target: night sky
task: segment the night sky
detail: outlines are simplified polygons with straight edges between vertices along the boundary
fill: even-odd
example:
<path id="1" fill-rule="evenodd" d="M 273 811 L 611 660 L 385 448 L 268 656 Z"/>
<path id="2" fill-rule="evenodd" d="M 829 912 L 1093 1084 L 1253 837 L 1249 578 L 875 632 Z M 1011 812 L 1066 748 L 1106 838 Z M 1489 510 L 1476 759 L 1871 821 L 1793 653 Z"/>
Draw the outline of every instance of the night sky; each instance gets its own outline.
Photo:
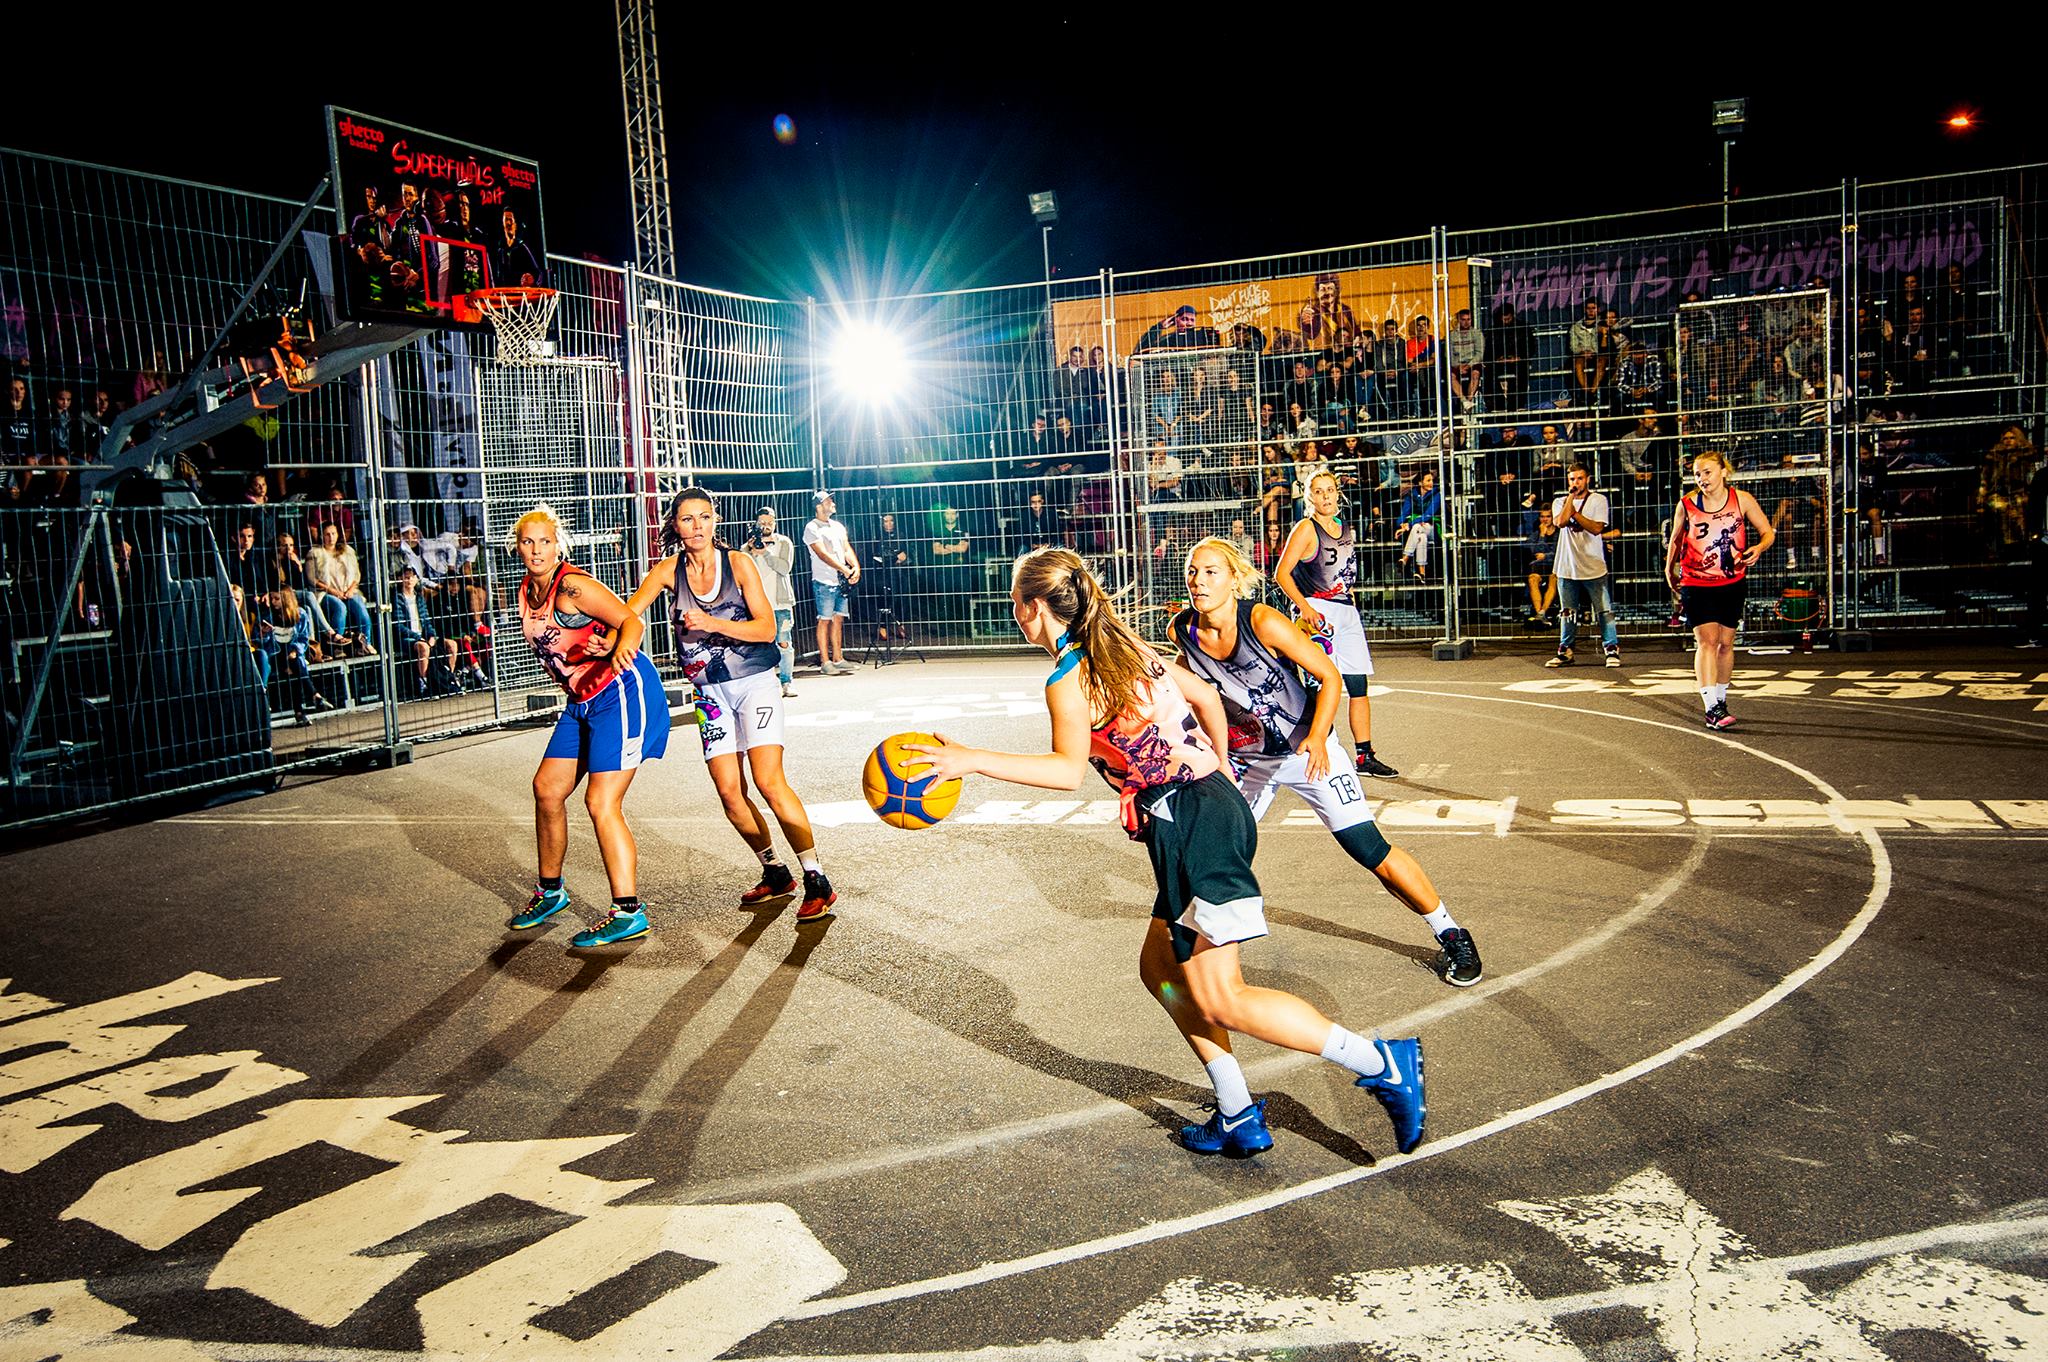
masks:
<path id="1" fill-rule="evenodd" d="M 1738 192 L 1761 194 L 1878 178 L 2024 163 L 2048 153 L 2048 108 L 2022 80 L 1983 78 L 1969 62 L 1813 57 L 1707 75 L 1709 58 L 1661 47 L 1654 58 L 1584 58 L 1531 28 L 1500 64 L 1465 63 L 1481 40 L 1389 42 L 1382 26 L 1350 41 L 1332 25 L 1236 33 L 1218 21 L 1182 30 L 1158 15 L 1117 32 L 1032 11 L 1005 52 L 977 16 L 974 35 L 935 19 L 800 25 L 793 9 L 761 7 L 756 27 L 712 35 L 682 7 L 664 10 L 661 53 L 680 276 L 689 281 L 774 296 L 831 295 L 1037 280 L 1040 239 L 1023 203 L 1028 190 L 1056 188 L 1064 214 L 1051 242 L 1058 275 L 1190 263 L 1418 234 L 1436 223 L 1480 227 L 1714 199 L 1719 194 L 1720 148 L 1707 123 L 1712 97 L 1747 95 L 1751 126 L 1734 153 Z M 278 21 L 275 6 L 232 31 L 281 35 L 268 56 L 240 36 L 225 50 L 191 34 L 123 30 L 148 56 L 86 61 L 88 36 L 44 18 L 10 22 L 15 75 L 0 92 L 0 145 L 302 198 L 326 171 L 322 104 L 333 103 L 540 159 L 550 250 L 617 261 L 632 255 L 613 8 L 585 4 L 540 28 L 485 26 L 546 64 L 525 96 L 432 52 L 437 26 L 398 21 L 368 59 L 330 23 Z M 138 95 L 98 93 L 131 62 Z M 1959 138 L 1942 121 L 1965 106 L 1982 124 Z M 770 127 L 779 112 L 796 120 L 796 143 L 778 144 Z"/>

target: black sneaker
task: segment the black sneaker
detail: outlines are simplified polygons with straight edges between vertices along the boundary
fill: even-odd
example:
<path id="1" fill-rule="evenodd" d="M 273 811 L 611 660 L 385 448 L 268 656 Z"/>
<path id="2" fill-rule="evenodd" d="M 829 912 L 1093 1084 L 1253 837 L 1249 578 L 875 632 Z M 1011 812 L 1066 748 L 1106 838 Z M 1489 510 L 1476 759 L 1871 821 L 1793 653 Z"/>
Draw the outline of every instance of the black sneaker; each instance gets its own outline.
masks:
<path id="1" fill-rule="evenodd" d="M 1481 959 L 1470 931 L 1460 928 L 1453 928 L 1437 935 L 1441 948 L 1434 965 L 1435 970 L 1446 983 L 1456 987 L 1469 987 L 1482 979 Z"/>
<path id="2" fill-rule="evenodd" d="M 751 908 L 770 899 L 781 897 L 789 894 L 796 883 L 794 877 L 787 867 L 778 862 L 765 865 L 761 882 L 741 895 L 740 902 L 742 907 Z"/>
<path id="3" fill-rule="evenodd" d="M 1546 661 L 1545 666 L 1549 668 L 1557 668 L 1572 665 L 1574 661 L 1574 651 L 1570 648 L 1561 648 L 1552 659 Z"/>
<path id="4" fill-rule="evenodd" d="M 1718 730 L 1725 730 L 1735 726 L 1736 721 L 1729 712 L 1725 701 L 1717 703 L 1707 714 L 1705 722 L 1707 727 Z"/>
<path id="5" fill-rule="evenodd" d="M 1379 759 L 1373 753 L 1361 751 L 1356 755 L 1355 768 L 1356 772 L 1361 775 L 1381 777 L 1397 777 L 1399 772 Z"/>

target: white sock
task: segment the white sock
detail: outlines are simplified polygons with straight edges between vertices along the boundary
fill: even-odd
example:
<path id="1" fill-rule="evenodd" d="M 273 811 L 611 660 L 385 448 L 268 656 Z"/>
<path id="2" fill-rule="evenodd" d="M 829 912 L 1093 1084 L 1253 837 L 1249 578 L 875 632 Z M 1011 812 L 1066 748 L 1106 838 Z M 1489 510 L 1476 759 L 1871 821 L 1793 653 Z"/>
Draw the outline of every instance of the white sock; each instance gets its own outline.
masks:
<path id="1" fill-rule="evenodd" d="M 1435 910 L 1425 916 L 1424 920 L 1434 935 L 1441 936 L 1444 932 L 1456 929 L 1457 924 L 1448 911 L 1447 907 L 1441 900 Z"/>
<path id="2" fill-rule="evenodd" d="M 822 873 L 821 865 L 815 849 L 797 852 L 801 869 L 806 873 Z"/>
<path id="3" fill-rule="evenodd" d="M 1321 1053 L 1322 1057 L 1362 1077 L 1374 1076 L 1384 1071 L 1385 1061 L 1378 1048 L 1371 1040 L 1350 1032 L 1334 1022 Z"/>
<path id="4" fill-rule="evenodd" d="M 1216 1094 L 1218 1111 L 1227 1118 L 1237 1115 L 1253 1103 L 1240 1065 L 1233 1054 L 1226 1053 L 1204 1065 Z"/>
<path id="5" fill-rule="evenodd" d="M 1728 688 L 1728 683 L 1717 683 L 1713 688 L 1714 704 L 1725 704 L 1727 698 Z"/>
<path id="6" fill-rule="evenodd" d="M 1699 688 L 1704 709 L 1711 710 L 1714 703 L 1714 687 L 1710 685 Z"/>
<path id="7" fill-rule="evenodd" d="M 778 862 L 778 856 L 772 844 L 760 850 L 757 854 L 759 859 L 764 866 L 775 866 Z"/>

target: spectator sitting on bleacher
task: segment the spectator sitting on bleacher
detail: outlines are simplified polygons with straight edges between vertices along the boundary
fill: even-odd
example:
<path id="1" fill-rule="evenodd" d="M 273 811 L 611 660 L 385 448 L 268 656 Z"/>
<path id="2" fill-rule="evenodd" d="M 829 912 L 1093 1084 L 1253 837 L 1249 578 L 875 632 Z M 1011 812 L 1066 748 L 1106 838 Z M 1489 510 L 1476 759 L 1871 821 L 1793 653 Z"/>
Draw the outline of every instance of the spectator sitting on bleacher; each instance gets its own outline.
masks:
<path id="1" fill-rule="evenodd" d="M 401 570 L 392 607 L 394 645 L 400 656 L 409 655 L 415 663 L 414 698 L 458 693 L 460 689 L 454 678 L 456 651 L 453 641 L 440 636 L 429 616 L 424 600 L 419 593 L 419 578 L 416 570 L 409 566 Z"/>
<path id="2" fill-rule="evenodd" d="M 1597 300 L 1588 297 L 1582 304 L 1582 315 L 1572 326 L 1568 334 L 1568 347 L 1579 406 L 1596 406 L 1598 395 L 1606 380 L 1608 357 L 1603 351 L 1601 309 Z"/>
<path id="3" fill-rule="evenodd" d="M 309 536 L 316 545 L 321 542 L 321 528 L 330 522 L 337 525 L 342 543 L 353 544 L 355 536 L 355 517 L 352 508 L 346 504 L 343 490 L 338 481 L 330 480 L 325 491 L 324 499 L 309 512 L 305 522 Z"/>
<path id="4" fill-rule="evenodd" d="M 1477 329 L 1470 309 L 1460 309 L 1456 314 L 1453 328 L 1446 340 L 1452 373 L 1452 396 L 1455 410 L 1459 415 L 1474 416 L 1482 409 L 1483 373 L 1486 351 L 1485 334 Z"/>
<path id="5" fill-rule="evenodd" d="M 1028 551 L 1049 547 L 1069 546 L 1064 526 L 1064 518 L 1057 508 L 1049 506 L 1044 495 L 1034 491 L 1030 496 L 1028 505 L 1022 518 L 1021 533 L 1022 542 Z"/>
<path id="6" fill-rule="evenodd" d="M 344 657 L 345 642 L 340 632 L 343 623 L 319 608 L 306 563 L 301 557 L 294 534 L 281 530 L 275 537 L 268 585 L 291 590 L 298 596 L 302 610 L 310 613 L 323 655 L 328 658 Z"/>
<path id="7" fill-rule="evenodd" d="M 228 579 L 233 584 L 240 587 L 246 600 L 258 603 L 271 589 L 272 585 L 267 579 L 266 566 L 256 548 L 257 530 L 254 520 L 242 520 L 236 524 L 233 539 L 224 557 Z"/>
<path id="8" fill-rule="evenodd" d="M 1504 411 L 1524 410 L 1530 363 L 1536 349 L 1532 329 L 1518 319 L 1513 306 L 1503 303 L 1496 308 L 1489 342 L 1492 358 L 1489 369 L 1493 391 L 1499 398 L 1498 409 Z"/>
<path id="9" fill-rule="evenodd" d="M 309 711 L 323 711 L 335 708 L 313 682 L 308 661 L 313 639 L 311 618 L 300 607 L 296 594 L 280 587 L 260 595 L 261 606 L 253 612 L 252 638 L 270 654 L 270 672 L 279 680 L 283 693 L 301 724 L 305 722 Z"/>
<path id="10" fill-rule="evenodd" d="M 229 589 L 237 620 L 244 633 L 245 642 L 249 647 L 253 664 L 261 686 L 267 691 L 271 676 L 271 658 L 269 653 L 257 644 L 251 632 L 251 618 L 246 599 L 241 589 L 236 583 L 230 582 Z"/>
<path id="11" fill-rule="evenodd" d="M 71 388 L 59 385 L 51 394 L 52 408 L 44 427 L 43 446 L 46 451 L 62 456 L 71 464 L 89 461 L 93 457 L 82 416 L 74 407 L 74 395 Z"/>
<path id="12" fill-rule="evenodd" d="M 375 655 L 369 636 L 371 627 L 366 599 L 363 592 L 361 568 L 353 546 L 341 541 L 339 526 L 331 520 L 321 526 L 321 543 L 309 556 L 305 574 L 332 633 L 341 635 L 344 650 L 333 656 L 371 657 Z"/>
<path id="13" fill-rule="evenodd" d="M 1435 470 L 1425 469 L 1417 477 L 1414 486 L 1403 496 L 1400 519 L 1395 530 L 1403 546 L 1399 562 L 1401 568 L 1410 570 L 1416 583 L 1426 585 L 1432 544 L 1440 532 L 1442 509 L 1441 494 L 1437 491 Z"/>
<path id="14" fill-rule="evenodd" d="M 1617 371 L 1615 384 L 1623 412 L 1631 415 L 1656 410 L 1662 398 L 1665 382 L 1664 364 L 1660 355 L 1638 338 L 1629 342 Z"/>

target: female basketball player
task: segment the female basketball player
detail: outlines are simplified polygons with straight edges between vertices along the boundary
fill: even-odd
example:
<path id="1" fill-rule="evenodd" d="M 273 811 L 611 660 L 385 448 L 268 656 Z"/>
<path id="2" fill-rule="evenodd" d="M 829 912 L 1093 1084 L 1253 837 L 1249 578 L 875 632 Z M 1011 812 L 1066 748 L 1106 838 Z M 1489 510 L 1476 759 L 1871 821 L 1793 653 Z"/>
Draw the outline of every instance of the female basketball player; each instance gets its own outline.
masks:
<path id="1" fill-rule="evenodd" d="M 739 754 L 746 753 L 755 783 L 790 843 L 803 872 L 803 899 L 796 916 L 800 924 L 827 916 L 837 897 L 821 868 L 808 815 L 783 773 L 783 706 L 776 618 L 758 569 L 746 553 L 733 553 L 716 534 L 718 518 L 712 494 L 691 486 L 678 493 L 668 507 L 660 544 L 667 555 L 649 571 L 626 606 L 636 616 L 652 606 L 664 590 L 672 593 L 672 617 L 680 666 L 698 690 L 704 759 L 729 821 L 763 864 L 763 879 L 740 898 L 744 907 L 791 893 L 795 877 L 778 860 L 766 822 L 748 794 Z"/>
<path id="2" fill-rule="evenodd" d="M 1374 670 L 1361 618 L 1351 595 L 1358 571 L 1354 528 L 1338 519 L 1340 496 L 1336 477 L 1328 471 L 1317 473 L 1308 486 L 1311 515 L 1294 527 L 1273 577 L 1292 604 L 1303 626 L 1322 633 L 1326 626 L 1332 652 L 1349 698 L 1349 717 L 1357 753 L 1354 770 L 1359 774 L 1393 778 L 1399 772 L 1376 757 L 1372 748 L 1369 679 Z"/>
<path id="3" fill-rule="evenodd" d="M 1708 450 L 1691 461 L 1697 492 L 1680 500 L 1667 550 L 1666 578 L 1681 597 L 1684 618 L 1692 627 L 1696 641 L 1695 669 L 1709 729 L 1726 729 L 1735 725 L 1726 703 L 1734 643 L 1746 599 L 1746 573 L 1774 543 L 1776 533 L 1754 497 L 1733 487 L 1729 462 L 1723 452 Z M 1752 544 L 1748 532 L 1753 528 L 1757 537 Z"/>
<path id="4" fill-rule="evenodd" d="M 1303 797 L 1351 858 L 1376 875 L 1387 891 L 1426 921 L 1440 947 L 1435 969 L 1452 986 L 1467 987 L 1482 979 L 1480 958 L 1470 932 L 1458 926 L 1420 865 L 1405 851 L 1392 847 L 1383 835 L 1333 733 L 1337 710 L 1339 673 L 1335 662 L 1276 610 L 1256 602 L 1263 580 L 1238 548 L 1223 539 L 1199 540 L 1185 560 L 1189 605 L 1168 626 L 1183 665 L 1217 690 L 1227 718 L 1228 756 L 1257 823 L 1282 785 Z M 1314 678 L 1318 688 L 1312 698 L 1301 673 Z"/>
<path id="5" fill-rule="evenodd" d="M 610 589 L 566 560 L 566 528 L 545 502 L 523 515 L 513 528 L 512 545 L 528 572 L 518 591 L 524 636 L 547 671 L 570 696 L 533 779 L 540 878 L 526 909 L 508 922 L 515 931 L 540 926 L 570 905 L 562 877 L 567 844 L 566 800 L 587 774 L 586 802 L 612 889 L 613 904 L 606 918 L 571 938 L 572 948 L 612 945 L 646 935 L 649 918 L 636 890 L 636 846 L 623 812 L 623 800 L 641 763 L 664 755 L 671 722 L 662 683 L 651 662 L 637 654 L 643 624 Z"/>
<path id="6" fill-rule="evenodd" d="M 974 749 L 938 736 L 938 745 L 913 745 L 924 757 L 904 760 L 906 775 L 950 778 L 977 773 L 1023 785 L 1060 790 L 1077 789 L 1092 763 L 1120 793 L 1126 831 L 1147 844 L 1158 891 L 1139 963 L 1140 977 L 1202 1061 L 1216 1090 L 1216 1112 L 1205 1124 L 1183 1127 L 1181 1141 L 1194 1152 L 1246 1155 L 1272 1147 L 1261 1102 L 1253 1102 L 1231 1047 L 1231 1030 L 1330 1059 L 1350 1071 L 1387 1108 L 1402 1153 L 1420 1143 L 1425 1115 L 1420 1041 L 1367 1039 L 1343 1029 L 1294 994 L 1247 985 L 1241 975 L 1239 942 L 1266 935 L 1262 895 L 1251 867 L 1257 836 L 1251 813 L 1219 759 L 1227 744 L 1224 711 L 1211 687 L 1183 668 L 1162 659 L 1121 622 L 1077 554 L 1048 547 L 1020 559 L 1013 573 L 1013 613 L 1025 638 L 1055 659 L 1045 692 L 1052 725 L 1052 752 L 1032 755 Z"/>

